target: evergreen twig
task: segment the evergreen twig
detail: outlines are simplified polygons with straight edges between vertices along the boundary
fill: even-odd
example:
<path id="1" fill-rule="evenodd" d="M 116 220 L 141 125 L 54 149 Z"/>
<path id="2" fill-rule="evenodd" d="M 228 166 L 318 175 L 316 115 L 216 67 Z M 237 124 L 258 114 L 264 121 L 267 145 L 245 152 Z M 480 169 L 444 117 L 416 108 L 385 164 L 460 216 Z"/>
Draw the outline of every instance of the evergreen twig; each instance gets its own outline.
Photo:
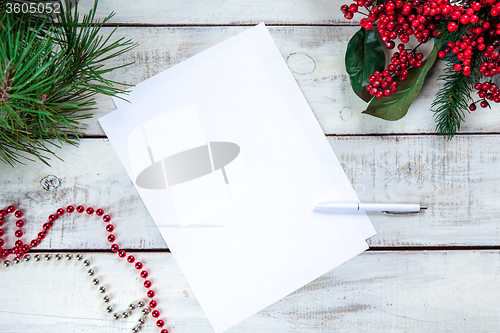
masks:
<path id="1" fill-rule="evenodd" d="M 48 165 L 50 157 L 57 157 L 53 150 L 67 143 L 76 145 L 82 135 L 81 131 L 86 125 L 82 122 L 92 116 L 91 112 L 95 107 L 95 95 L 100 94 L 112 96 L 125 91 L 114 86 L 117 82 L 106 77 L 107 73 L 130 64 L 106 67 L 104 62 L 120 55 L 137 46 L 129 40 L 119 39 L 111 43 L 110 38 L 116 29 L 106 37 L 102 37 L 101 26 L 115 14 L 112 13 L 101 22 L 96 21 L 97 0 L 89 13 L 80 19 L 77 6 L 71 7 L 70 0 L 59 1 L 62 13 L 53 16 L 7 13 L 6 4 L 13 1 L 0 2 L 0 83 L 0 160 L 13 166 L 24 161 L 37 159 Z"/>
<path id="2" fill-rule="evenodd" d="M 472 56 L 471 63 L 471 74 L 465 77 L 462 72 L 458 72 L 453 69 L 453 62 L 448 62 L 445 70 L 438 80 L 444 81 L 444 85 L 437 94 L 431 106 L 436 122 L 436 129 L 439 134 L 445 136 L 449 141 L 460 129 L 461 122 L 464 120 L 465 112 L 469 112 L 469 106 L 472 100 L 471 93 L 475 83 L 479 81 L 480 75 L 479 70 L 479 64 L 482 60 L 482 54 L 478 52 Z"/>

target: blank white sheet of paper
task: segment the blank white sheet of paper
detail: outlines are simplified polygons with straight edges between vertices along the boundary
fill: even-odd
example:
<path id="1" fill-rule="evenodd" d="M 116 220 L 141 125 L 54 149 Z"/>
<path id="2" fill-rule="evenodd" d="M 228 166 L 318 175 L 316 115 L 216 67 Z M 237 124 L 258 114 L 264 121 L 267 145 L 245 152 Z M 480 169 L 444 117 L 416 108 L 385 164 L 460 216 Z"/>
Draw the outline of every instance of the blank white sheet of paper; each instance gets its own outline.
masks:
<path id="1" fill-rule="evenodd" d="M 221 333 L 367 249 L 366 239 L 376 233 L 364 213 L 331 215 L 313 211 L 314 204 L 325 199 L 352 202 L 358 199 L 305 99 L 265 26 L 260 24 L 216 46 L 137 85 L 126 98 L 132 103 L 115 100 L 117 109 L 99 120 L 138 192 L 165 240 L 215 331 Z"/>

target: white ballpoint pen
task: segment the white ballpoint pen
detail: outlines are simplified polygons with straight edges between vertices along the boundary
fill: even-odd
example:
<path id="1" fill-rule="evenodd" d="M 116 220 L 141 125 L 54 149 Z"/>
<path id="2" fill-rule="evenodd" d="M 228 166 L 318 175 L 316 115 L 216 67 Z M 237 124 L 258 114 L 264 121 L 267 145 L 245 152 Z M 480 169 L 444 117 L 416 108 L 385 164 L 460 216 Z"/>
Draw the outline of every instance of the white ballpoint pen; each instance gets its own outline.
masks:
<path id="1" fill-rule="evenodd" d="M 380 212 L 403 213 L 415 213 L 428 208 L 419 204 L 389 204 L 367 203 L 340 203 L 331 201 L 327 201 L 318 203 L 314 206 L 315 210 L 328 212 L 332 212 L 361 211 L 376 211 Z"/>

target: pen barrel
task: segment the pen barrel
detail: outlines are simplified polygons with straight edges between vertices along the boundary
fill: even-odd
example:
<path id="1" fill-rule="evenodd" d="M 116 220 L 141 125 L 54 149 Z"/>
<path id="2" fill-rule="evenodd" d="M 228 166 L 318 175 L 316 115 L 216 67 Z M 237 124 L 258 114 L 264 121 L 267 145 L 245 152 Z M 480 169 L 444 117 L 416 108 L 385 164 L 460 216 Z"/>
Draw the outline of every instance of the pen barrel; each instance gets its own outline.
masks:
<path id="1" fill-rule="evenodd" d="M 385 211 L 390 212 L 419 212 L 421 208 L 420 204 L 380 204 L 376 203 L 372 204 L 368 203 L 344 203 L 326 202 L 316 204 L 315 209 L 322 211 L 376 211 L 381 212 Z"/>
<path id="2" fill-rule="evenodd" d="M 360 203 L 359 205 L 359 209 L 365 211 L 378 211 L 399 212 L 416 212 L 420 211 L 421 208 L 419 204 L 378 204 Z"/>

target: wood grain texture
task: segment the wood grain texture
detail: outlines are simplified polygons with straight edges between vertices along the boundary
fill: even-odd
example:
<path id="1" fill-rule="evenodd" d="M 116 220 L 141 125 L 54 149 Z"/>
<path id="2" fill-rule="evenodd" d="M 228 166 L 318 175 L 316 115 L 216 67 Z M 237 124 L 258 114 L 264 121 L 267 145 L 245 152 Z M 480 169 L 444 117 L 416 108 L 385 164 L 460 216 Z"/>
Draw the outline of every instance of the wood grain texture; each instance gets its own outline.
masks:
<path id="1" fill-rule="evenodd" d="M 272 25 L 347 25 L 359 22 L 360 15 L 351 21 L 346 20 L 340 10 L 340 6 L 347 1 L 309 0 L 303 0 L 290 2 L 286 0 L 270 1 L 255 0 L 249 1 L 240 0 L 186 1 L 165 0 L 160 2 L 152 0 L 128 1 L 126 7 L 121 0 L 100 0 L 97 17 L 101 19 L 113 11 L 117 14 L 110 22 L 116 24 L 180 25 L 184 26 L 197 25 L 251 25 L 263 22 Z M 83 0 L 80 6 L 82 12 L 87 11 L 93 4 L 93 0 Z"/>
<path id="2" fill-rule="evenodd" d="M 383 120 L 361 113 L 368 105 L 355 95 L 351 88 L 344 64 L 345 52 L 349 38 L 357 31 L 357 27 L 334 27 L 314 26 L 312 27 L 269 27 L 270 32 L 305 96 L 325 133 L 338 135 L 351 134 L 382 134 L 435 133 L 435 124 L 431 104 L 440 86 L 440 82 L 436 81 L 445 65 L 441 62 L 431 72 L 419 95 L 404 118 L 394 122 Z M 125 27 L 117 29 L 115 38 L 123 37 L 131 39 L 140 44 L 137 48 L 110 62 L 110 66 L 136 62 L 130 67 L 118 70 L 110 75 L 112 79 L 129 84 L 136 84 L 177 64 L 209 48 L 248 28 L 246 27 Z M 481 109 L 465 116 L 465 122 L 461 128 L 461 133 L 497 133 L 500 123 L 500 106 L 494 105 L 492 109 Z M 96 119 L 115 109 L 111 98 L 99 95 L 94 119 L 88 122 L 89 126 L 84 132 L 89 136 L 104 136 L 103 132 Z"/>
<path id="3" fill-rule="evenodd" d="M 426 136 L 382 137 L 356 136 L 327 138 L 359 196 L 362 202 L 419 202 L 428 206 L 428 210 L 420 214 L 406 216 L 369 213 L 378 234 L 369 241 L 371 247 L 430 246 L 498 246 L 500 237 L 498 221 L 500 214 L 500 193 L 497 187 L 500 175 L 500 166 L 496 157 L 500 155 L 500 136 L 458 136 L 450 142 L 440 137 Z M 13 169 L 5 165 L 0 166 L 0 185 L 3 195 L 0 201 L 2 207 L 12 203 L 26 210 L 27 222 L 26 232 L 29 237 L 34 237 L 49 214 L 59 207 L 69 204 L 80 203 L 103 208 L 110 212 L 115 222 L 118 242 L 122 247 L 138 249 L 165 249 L 166 245 L 108 141 L 102 139 L 84 140 L 80 148 L 66 147 L 59 152 L 65 163 L 55 160 L 51 169 L 40 163 L 31 164 Z M 105 239 L 107 234 L 100 219 L 82 214 L 74 214 L 56 222 L 48 238 L 42 244 L 42 248 L 59 249 L 107 249 L 109 244 Z M 48 175 L 53 175 L 62 180 L 61 185 L 52 191 L 44 190 L 40 181 Z"/>
<path id="4" fill-rule="evenodd" d="M 351 332 L 495 332 L 499 330 L 500 310 L 499 251 L 424 251 L 386 252 L 381 251 L 362 254 L 312 282 L 227 331 L 228 333 L 261 332 L 265 333 L 334 331 Z M 0 267 L 2 282 L 0 286 L 3 306 L 0 312 L 1 332 L 100 332 L 105 333 L 129 332 L 139 316 L 137 312 L 125 320 L 114 321 L 104 310 L 102 295 L 98 293 L 81 262 L 69 261 L 25 262 L 8 268 Z M 170 253 L 133 253 L 149 270 L 161 314 L 165 314 L 166 325 L 171 333 L 189 332 L 206 333 L 212 330 L 196 299 Z M 89 257 L 97 276 L 106 287 L 116 309 L 125 309 L 129 303 L 144 299 L 145 289 L 140 285 L 142 280 L 130 264 L 110 253 L 89 253 Z M 150 317 L 141 332 L 158 332 Z"/>

